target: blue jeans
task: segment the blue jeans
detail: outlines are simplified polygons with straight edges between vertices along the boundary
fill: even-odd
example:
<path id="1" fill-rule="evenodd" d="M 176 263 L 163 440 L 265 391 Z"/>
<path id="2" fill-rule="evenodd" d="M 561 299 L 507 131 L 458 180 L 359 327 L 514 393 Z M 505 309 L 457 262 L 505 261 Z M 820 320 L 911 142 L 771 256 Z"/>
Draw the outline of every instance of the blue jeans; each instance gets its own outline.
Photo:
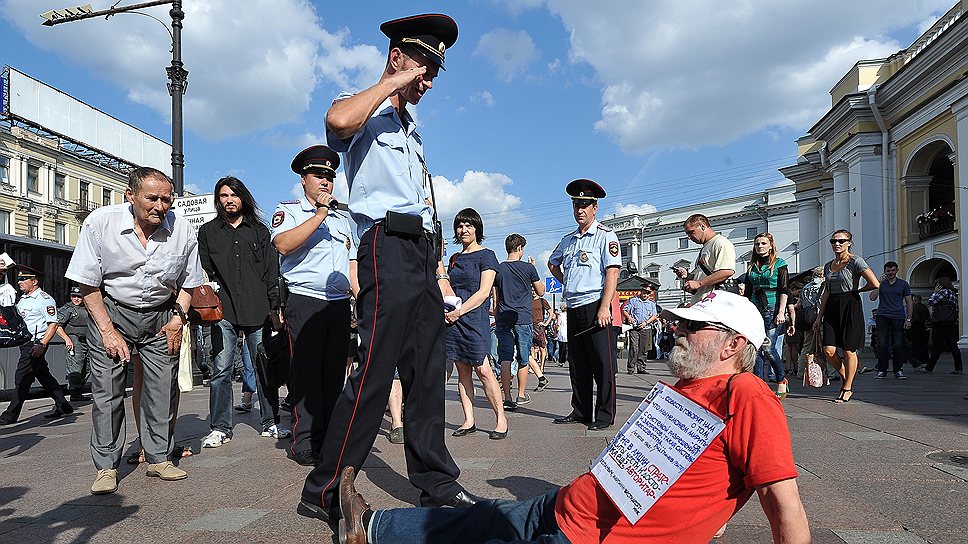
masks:
<path id="1" fill-rule="evenodd" d="M 554 513 L 554 506 L 558 491 L 556 488 L 543 495 L 522 501 L 501 500 L 497 499 L 482 501 L 467 509 L 437 508 L 406 508 L 375 511 L 371 523 L 372 529 L 368 535 L 368 541 L 373 543 L 420 544 L 459 542 L 463 544 L 533 543 L 548 544 L 570 544 L 569 540 L 559 529 Z"/>
<path id="2" fill-rule="evenodd" d="M 514 325 L 498 322 L 495 329 L 498 342 L 497 353 L 499 362 L 511 361 L 511 372 L 516 373 L 518 369 L 528 365 L 533 335 L 532 324 Z M 515 348 L 517 348 L 517 358 L 515 358 Z"/>
<path id="3" fill-rule="evenodd" d="M 241 351 L 242 365 L 242 392 L 256 392 L 257 388 L 255 370 L 250 355 L 250 350 L 248 346 L 248 342 L 243 342 Z M 261 343 L 261 335 L 259 340 Z"/>
<path id="4" fill-rule="evenodd" d="M 237 354 L 238 339 L 243 335 L 249 352 L 256 353 L 257 347 L 262 340 L 262 326 L 236 326 L 224 319 L 213 326 L 212 342 L 213 346 L 213 364 L 210 383 L 210 421 L 211 429 L 221 431 L 231 437 L 233 425 L 233 391 L 232 372 Z M 273 419 L 272 410 L 263 399 L 261 388 L 254 376 L 250 360 L 243 375 L 248 374 L 253 384 L 252 389 L 257 393 L 263 426 L 268 421 L 271 426 Z"/>
<path id="5" fill-rule="evenodd" d="M 876 327 L 878 339 L 877 351 L 878 357 L 877 370 L 885 372 L 888 370 L 888 361 L 893 358 L 892 371 L 899 372 L 907 358 L 905 342 L 904 319 L 878 315 L 876 319 Z"/>
<path id="6" fill-rule="evenodd" d="M 771 368 L 777 382 L 781 382 L 785 379 L 784 366 L 779 352 L 777 346 L 782 345 L 784 333 L 784 325 L 777 326 L 775 322 L 775 313 L 772 307 L 767 307 L 762 312 L 765 330 L 770 341 L 770 345 L 769 349 L 759 348 L 757 351 L 756 360 L 754 366 L 754 374 L 758 376 L 765 381 L 768 381 L 770 370 Z"/>

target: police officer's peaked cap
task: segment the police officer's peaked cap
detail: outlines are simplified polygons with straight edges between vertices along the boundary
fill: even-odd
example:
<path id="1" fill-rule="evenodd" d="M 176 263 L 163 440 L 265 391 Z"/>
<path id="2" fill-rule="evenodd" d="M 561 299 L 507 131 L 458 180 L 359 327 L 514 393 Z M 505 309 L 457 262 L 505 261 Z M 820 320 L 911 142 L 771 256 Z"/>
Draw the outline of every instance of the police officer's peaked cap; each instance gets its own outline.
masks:
<path id="1" fill-rule="evenodd" d="M 307 148 L 296 155 L 291 164 L 292 171 L 301 176 L 313 171 L 324 173 L 330 173 L 334 175 L 340 163 L 338 154 L 326 146 L 320 145 L 315 145 Z"/>
<path id="2" fill-rule="evenodd" d="M 577 179 L 570 182 L 566 187 L 566 192 L 574 200 L 588 200 L 597 201 L 598 199 L 605 198 L 606 194 L 605 190 L 597 183 L 589 179 Z"/>
<path id="3" fill-rule="evenodd" d="M 441 14 L 423 14 L 393 20 L 383 23 L 379 28 L 390 40 L 390 48 L 406 45 L 414 46 L 418 51 L 444 70 L 445 51 L 454 45 L 458 36 L 458 27 L 456 23 L 451 17 Z"/>
<path id="4" fill-rule="evenodd" d="M 21 264 L 17 264 L 17 273 L 18 279 L 29 279 L 43 277 L 44 273 L 31 267 Z"/>
<path id="5" fill-rule="evenodd" d="M 70 288 L 70 296 L 82 296 L 82 294 L 80 288 L 76 286 Z"/>

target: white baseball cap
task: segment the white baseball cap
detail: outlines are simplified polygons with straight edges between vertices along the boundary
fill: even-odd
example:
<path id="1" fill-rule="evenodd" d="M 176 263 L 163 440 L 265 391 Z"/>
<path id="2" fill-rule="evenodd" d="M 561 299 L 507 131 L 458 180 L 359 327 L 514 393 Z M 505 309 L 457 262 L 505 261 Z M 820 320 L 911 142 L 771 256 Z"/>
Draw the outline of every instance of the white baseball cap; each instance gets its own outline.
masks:
<path id="1" fill-rule="evenodd" d="M 700 300 L 688 307 L 663 310 L 662 317 L 666 319 L 683 319 L 697 321 L 704 321 L 723 325 L 743 336 L 752 344 L 757 347 L 761 346 L 766 338 L 763 319 L 761 314 L 754 304 L 744 297 L 727 291 L 716 290 L 708 293 Z"/>

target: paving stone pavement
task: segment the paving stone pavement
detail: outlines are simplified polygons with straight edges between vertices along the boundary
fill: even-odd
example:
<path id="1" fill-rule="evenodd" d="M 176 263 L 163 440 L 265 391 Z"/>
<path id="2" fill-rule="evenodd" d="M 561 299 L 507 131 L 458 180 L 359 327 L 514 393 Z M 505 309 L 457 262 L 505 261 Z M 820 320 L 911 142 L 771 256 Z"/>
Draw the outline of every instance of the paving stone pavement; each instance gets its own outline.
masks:
<path id="1" fill-rule="evenodd" d="M 332 534 L 323 523 L 297 515 L 295 507 L 307 469 L 286 458 L 286 442 L 260 437 L 258 411 L 236 416 L 234 438 L 221 448 L 201 450 L 199 441 L 207 433 L 208 389 L 200 387 L 182 396 L 175 441 L 188 444 L 195 454 L 178 464 L 190 474 L 186 481 L 166 482 L 144 476 L 145 466 L 121 465 L 119 492 L 95 497 L 88 493 L 95 474 L 88 447 L 91 430 L 90 403 L 80 403 L 76 414 L 54 421 L 40 417 L 52 408 L 49 398 L 28 401 L 20 424 L 0 428 L 0 543 L 161 542 L 331 542 Z M 816 543 L 939 544 L 968 542 L 968 437 L 968 378 L 950 375 L 950 359 L 944 359 L 933 375 L 910 373 L 908 380 L 874 380 L 872 373 L 857 377 L 854 398 L 847 404 L 833 404 L 839 385 L 814 390 L 793 383 L 791 395 L 783 401 L 791 430 L 801 492 Z M 534 401 L 509 414 L 510 433 L 504 441 L 489 440 L 483 431 L 456 439 L 449 434 L 462 423 L 454 378 L 447 384 L 447 445 L 462 470 L 461 483 L 475 494 L 497 498 L 526 498 L 566 483 L 584 471 L 620 426 L 593 433 L 578 425 L 553 426 L 550 419 L 568 413 L 570 393 L 566 369 L 550 365 L 548 374 L 552 384 L 543 392 L 530 394 Z M 359 478 L 359 489 L 374 507 L 402 507 L 418 503 L 418 494 L 407 481 L 403 447 L 389 443 L 387 419 Z M 755 497 L 730 522 L 720 543 L 756 543 L 772 541 L 768 523 Z M 660 361 L 648 375 L 618 375 L 618 417 L 623 423 L 656 380 L 672 380 Z M 477 426 L 491 429 L 495 417 L 478 390 Z M 129 423 L 126 453 L 131 451 L 136 429 Z M 964 453 L 951 461 L 948 451 Z M 861 364 L 873 365 L 868 355 Z"/>

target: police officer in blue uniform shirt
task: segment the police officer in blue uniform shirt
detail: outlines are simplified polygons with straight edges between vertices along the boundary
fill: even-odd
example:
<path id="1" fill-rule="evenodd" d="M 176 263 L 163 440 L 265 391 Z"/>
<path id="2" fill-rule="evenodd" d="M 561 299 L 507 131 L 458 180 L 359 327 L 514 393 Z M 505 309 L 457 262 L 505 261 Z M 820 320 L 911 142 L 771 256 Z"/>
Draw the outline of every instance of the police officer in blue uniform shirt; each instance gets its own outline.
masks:
<path id="1" fill-rule="evenodd" d="M 595 220 L 599 200 L 607 195 L 604 189 L 593 180 L 577 179 L 566 185 L 566 193 L 572 198 L 574 216 L 579 228 L 564 236 L 551 255 L 548 265 L 551 274 L 563 283 L 563 296 L 568 306 L 568 341 L 570 356 L 569 372 L 572 386 L 572 413 L 554 420 L 555 424 L 580 423 L 588 425 L 588 430 L 597 430 L 609 427 L 614 423 L 615 409 L 615 377 L 617 366 L 615 348 L 615 333 L 612 326 L 611 303 L 615 295 L 621 263 L 620 249 L 616 233 Z M 594 402 L 592 398 L 593 382 L 597 391 Z"/>
<path id="2" fill-rule="evenodd" d="M 272 241 L 281 256 L 280 271 L 287 284 L 289 295 L 283 316 L 292 345 L 292 376 L 289 384 L 292 407 L 292 443 L 288 451 L 299 464 L 314 466 L 324 440 L 334 404 L 342 388 L 350 333 L 351 266 L 355 267 L 354 261 L 357 248 L 352 224 L 346 214 L 336 209 L 337 202 L 332 193 L 339 156 L 326 146 L 316 145 L 299 152 L 291 163 L 291 169 L 300 176 L 304 194 L 301 199 L 280 202 L 271 217 Z"/>
<path id="3" fill-rule="evenodd" d="M 326 114 L 327 144 L 341 154 L 350 191 L 349 206 L 360 231 L 358 318 L 360 343 L 360 365 L 351 375 L 337 403 L 319 465 L 307 476 L 299 512 L 333 521 L 339 516 L 338 480 L 343 467 L 360 468 L 369 453 L 382 422 L 395 369 L 399 371 L 405 402 L 404 433 L 409 479 L 421 492 L 421 505 L 467 507 L 479 500 L 456 483 L 460 472 L 444 442 L 444 313 L 442 296 L 454 293 L 440 261 L 440 239 L 435 242 L 431 179 L 427 172 L 422 140 L 407 105 L 414 105 L 434 86 L 437 73 L 444 68 L 445 51 L 457 41 L 458 27 L 447 15 L 427 14 L 389 21 L 380 26 L 390 41 L 384 73 L 376 84 L 356 94 L 342 93 Z"/>
<path id="4" fill-rule="evenodd" d="M 54 418 L 72 413 L 74 409 L 65 396 L 58 382 L 51 374 L 45 356 L 49 344 L 57 330 L 57 311 L 54 299 L 40 288 L 40 278 L 44 275 L 39 271 L 24 265 L 18 265 L 18 287 L 23 293 L 17 307 L 33 337 L 31 341 L 20 346 L 20 356 L 15 376 L 15 385 L 10 404 L 0 416 L 0 425 L 12 424 L 17 421 L 32 384 L 35 378 L 55 402 L 54 410 L 43 417 Z"/>

